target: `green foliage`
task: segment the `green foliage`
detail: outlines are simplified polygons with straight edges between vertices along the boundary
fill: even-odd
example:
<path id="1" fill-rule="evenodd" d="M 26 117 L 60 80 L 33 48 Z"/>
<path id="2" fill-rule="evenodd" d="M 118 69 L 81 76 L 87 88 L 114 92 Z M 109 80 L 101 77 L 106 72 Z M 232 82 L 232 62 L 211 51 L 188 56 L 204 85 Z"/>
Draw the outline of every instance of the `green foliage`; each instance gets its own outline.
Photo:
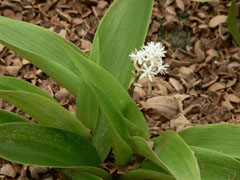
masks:
<path id="1" fill-rule="evenodd" d="M 196 157 L 197 158 L 200 169 L 201 175 L 201 179 L 206 180 L 218 180 L 216 179 L 223 180 L 227 180 L 231 179 L 232 180 L 236 180 L 240 179 L 240 162 L 236 160 L 231 157 L 226 155 L 212 150 L 196 147 L 192 147 L 193 150 Z"/>
<path id="2" fill-rule="evenodd" d="M 98 155 L 92 144 L 80 136 L 65 130 L 44 126 L 37 125 L 28 123 L 9 123 L 0 125 L 0 148 L 1 156 L 7 159 L 20 163 L 35 165 L 40 166 L 65 167 L 70 166 L 97 166 L 100 162 Z"/>
<path id="3" fill-rule="evenodd" d="M 232 2 L 228 12 L 228 19 L 227 21 L 229 30 L 233 37 L 236 41 L 239 46 L 240 46 L 240 32 L 237 19 L 237 5 L 236 0 L 232 0 Z"/>
<path id="4" fill-rule="evenodd" d="M 0 90 L 0 97 L 20 108 L 23 111 L 27 113 L 37 120 L 42 124 L 46 125 L 60 128 L 68 130 L 74 132 L 83 136 L 83 137 L 90 138 L 90 135 L 87 128 L 80 123 L 71 113 L 57 103 L 53 101 L 48 99 L 37 94 L 19 91 L 10 91 Z"/>
<path id="5" fill-rule="evenodd" d="M 0 124 L 8 123 L 13 122 L 32 122 L 26 119 L 21 116 L 17 115 L 18 114 L 13 113 L 0 109 Z"/>
<path id="6" fill-rule="evenodd" d="M 179 133 L 179 134 L 185 141 L 188 145 L 200 147 L 210 149 L 233 156 L 233 157 L 240 158 L 240 143 L 239 139 L 240 135 L 240 127 L 239 125 L 227 124 L 211 124 L 213 125 L 202 126 L 198 126 L 191 128 L 185 130 Z"/>
<path id="7" fill-rule="evenodd" d="M 157 155 L 166 166 L 173 176 L 178 180 L 200 180 L 200 172 L 197 161 L 192 151 L 189 147 L 180 136 L 176 133 L 172 131 L 167 131 L 163 133 L 163 134 L 156 143 L 154 150 Z M 185 170 L 188 169 L 188 171 Z"/>
<path id="8" fill-rule="evenodd" d="M 71 43 L 52 32 L 38 26 L 0 16 L 0 42 L 40 68 L 53 78 L 77 97 L 77 112 L 75 116 L 64 108 L 53 98 L 39 88 L 22 80 L 10 77 L 0 76 L 0 97 L 13 104 L 38 121 L 40 126 L 20 116 L 0 109 L 0 156 L 8 160 L 24 164 L 56 167 L 67 179 L 112 180 L 111 174 L 100 168 L 100 163 L 105 161 L 112 147 L 114 158 L 117 165 L 124 166 L 132 163 L 139 164 L 140 168 L 128 171 L 119 177 L 119 175 L 113 176 L 113 178 L 124 180 L 150 179 L 155 180 L 226 180 L 230 178 L 234 180 L 239 179 L 240 165 L 236 158 L 240 158 L 239 125 L 230 125 L 224 124 L 193 127 L 178 133 L 171 131 L 166 131 L 159 137 L 152 139 L 155 143 L 154 148 L 149 146 L 149 136 L 147 123 L 138 107 L 127 92 L 131 77 L 132 64 L 128 56 L 135 49 L 143 45 L 150 20 L 153 4 L 153 0 L 115 0 L 101 22 L 94 39 L 93 48 L 89 57 Z M 235 20 L 231 18 L 236 15 L 231 9 L 235 9 L 236 2 L 232 1 L 229 20 L 232 25 Z M 230 32 L 236 32 L 232 28 Z"/>

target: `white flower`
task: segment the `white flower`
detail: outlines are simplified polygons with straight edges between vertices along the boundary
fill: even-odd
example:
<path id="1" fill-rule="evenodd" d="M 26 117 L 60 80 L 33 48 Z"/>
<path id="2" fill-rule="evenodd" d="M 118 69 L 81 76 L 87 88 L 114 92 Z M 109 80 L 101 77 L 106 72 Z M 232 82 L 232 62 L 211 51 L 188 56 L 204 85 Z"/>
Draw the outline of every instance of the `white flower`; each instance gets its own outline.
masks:
<path id="1" fill-rule="evenodd" d="M 142 47 L 140 51 L 135 50 L 134 52 L 130 54 L 131 59 L 134 63 L 135 69 L 136 67 L 137 72 L 140 76 L 139 75 L 139 79 L 144 78 L 149 78 L 151 82 L 153 80 L 151 79 L 159 73 L 162 74 L 164 74 L 166 73 L 169 66 L 170 65 L 164 64 L 163 59 L 165 56 L 166 50 L 165 52 L 165 47 L 159 42 L 160 43 L 149 42 L 148 44 Z"/>
<path id="2" fill-rule="evenodd" d="M 152 66 L 148 66 L 145 64 L 143 64 L 143 67 L 145 68 L 141 69 L 142 72 L 139 78 L 139 79 L 144 78 L 149 78 L 152 83 L 152 77 L 153 77 L 157 74 L 153 71 L 152 67 L 153 68 Z"/>

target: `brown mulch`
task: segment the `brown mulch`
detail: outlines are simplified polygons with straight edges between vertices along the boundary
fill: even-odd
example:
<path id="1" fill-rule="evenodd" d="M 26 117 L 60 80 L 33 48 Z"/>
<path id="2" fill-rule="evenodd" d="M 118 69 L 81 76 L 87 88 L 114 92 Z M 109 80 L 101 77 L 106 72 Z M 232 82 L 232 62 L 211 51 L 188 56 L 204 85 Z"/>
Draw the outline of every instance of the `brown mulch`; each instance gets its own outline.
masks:
<path id="1" fill-rule="evenodd" d="M 233 40 L 229 33 L 226 22 L 227 12 L 230 4 L 229 0 L 223 1 L 219 0 L 209 3 L 199 3 L 188 0 L 167 0 L 165 1 L 155 1 L 153 14 L 151 24 L 148 32 L 147 41 L 160 41 L 164 43 L 167 48 L 167 55 L 166 62 L 170 65 L 170 69 L 167 75 L 155 78 L 152 84 L 146 79 L 141 80 L 135 90 L 133 97 L 144 114 L 149 125 L 151 136 L 157 136 L 167 129 L 172 129 L 178 131 L 188 127 L 200 124 L 225 123 L 240 123 L 240 49 Z M 92 45 L 93 37 L 100 20 L 107 10 L 111 1 L 97 0 L 85 0 L 80 1 L 54 0 L 49 1 L 43 0 L 0 0 L 0 15 L 14 18 L 39 25 L 52 30 L 56 32 L 73 43 L 87 53 L 90 51 Z M 0 45 L 0 75 L 12 76 L 23 79 L 42 88 L 47 92 L 59 100 L 60 104 L 74 113 L 76 108 L 76 99 L 72 95 L 50 78 L 43 72 L 8 49 Z M 41 168 L 24 166 L 2 160 L 0 160 L 0 180 L 11 179 L 25 180 L 30 179 L 42 179 L 46 180 L 57 179 L 56 172 L 49 168 Z M 0 108 L 12 111 L 31 119 L 32 118 L 13 106 L 0 99 Z M 113 166 L 111 172 L 116 170 Z M 240 7 L 240 1 L 237 6 Z"/>

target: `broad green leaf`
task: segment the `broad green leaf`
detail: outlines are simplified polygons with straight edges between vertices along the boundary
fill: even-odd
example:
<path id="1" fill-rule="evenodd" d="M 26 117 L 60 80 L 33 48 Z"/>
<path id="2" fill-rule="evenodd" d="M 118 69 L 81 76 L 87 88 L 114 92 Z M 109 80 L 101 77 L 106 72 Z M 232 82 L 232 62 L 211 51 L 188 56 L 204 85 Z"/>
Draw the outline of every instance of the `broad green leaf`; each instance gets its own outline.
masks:
<path id="1" fill-rule="evenodd" d="M 151 149 L 146 140 L 140 137 L 139 137 L 136 136 L 131 138 L 132 144 L 132 148 L 136 153 L 137 154 L 142 156 L 150 160 L 155 163 L 162 168 L 168 172 L 171 173 L 168 168 L 161 160 L 162 159 L 159 159 L 156 153 Z"/>
<path id="2" fill-rule="evenodd" d="M 42 124 L 65 129 L 76 133 L 84 137 L 89 138 L 90 138 L 90 135 L 87 128 L 75 117 L 68 111 L 57 103 L 51 100 L 40 95 L 27 92 L 15 91 L 8 91 L 0 90 L 0 97 L 16 106 L 26 113 L 30 115 L 35 119 L 39 121 Z"/>
<path id="3" fill-rule="evenodd" d="M 131 161 L 132 157 L 132 151 L 130 147 L 129 148 L 130 140 L 130 136 L 128 131 L 124 117 L 122 115 L 111 101 L 109 101 L 108 97 L 96 87 L 92 84 L 91 85 L 89 84 L 97 97 L 99 105 L 100 105 L 101 112 L 104 118 L 110 137 L 112 146 L 113 146 L 114 156 L 115 160 L 118 165 L 126 165 Z"/>
<path id="4" fill-rule="evenodd" d="M 112 179 L 109 173 L 106 171 L 100 168 L 89 166 L 82 166 L 80 167 L 73 167 L 66 169 L 59 169 L 59 171 L 69 176 L 70 176 L 75 173 L 75 174 L 84 172 L 94 174 L 94 175 L 99 177 L 103 179 L 104 180 L 110 180 Z"/>
<path id="5" fill-rule="evenodd" d="M 156 153 L 161 161 L 166 165 L 168 169 L 174 177 L 178 180 L 201 180 L 200 175 L 200 171 L 198 166 L 197 161 L 192 151 L 189 147 L 176 132 L 172 131 L 165 131 L 160 137 L 154 148 L 155 153 Z"/>
<path id="6" fill-rule="evenodd" d="M 84 138 L 76 134 L 69 131 L 54 128 L 45 126 L 32 124 L 28 123 L 9 123 L 0 125 L 0 156 L 5 159 L 19 163 L 40 166 L 60 167 L 75 166 L 98 166 L 100 162 L 98 155 L 94 147 Z"/>
<path id="7" fill-rule="evenodd" d="M 91 59 L 99 64 L 107 70 L 122 84 L 125 89 L 128 88 L 131 78 L 132 78 L 131 71 L 133 69 L 133 65 L 129 58 L 129 54 L 137 48 L 140 48 L 144 43 L 150 21 L 152 13 L 153 4 L 153 0 L 115 0 L 108 10 L 108 11 L 103 18 L 95 35 L 93 46 L 91 53 Z"/>
<path id="8" fill-rule="evenodd" d="M 25 119 L 25 118 L 14 113 L 10 112 L 0 109 L 0 124 L 8 123 L 17 122 L 32 122 L 27 119 Z"/>
<path id="9" fill-rule="evenodd" d="M 15 78 L 7 76 L 0 76 L 0 90 L 6 90 L 21 91 L 33 93 L 38 94 L 42 96 L 50 99 L 54 101 L 56 101 L 56 100 L 41 89 L 36 86 L 32 85 L 32 84 L 20 79 Z"/>
<path id="10" fill-rule="evenodd" d="M 106 123 L 103 118 L 101 114 L 99 117 L 99 120 L 97 121 L 97 125 L 92 136 L 92 142 L 98 153 L 102 162 L 104 162 L 108 155 L 109 155 L 111 148 L 111 141 L 108 131 L 107 133 L 107 128 Z"/>
<path id="11" fill-rule="evenodd" d="M 193 146 L 205 148 L 215 150 L 232 156 L 238 158 L 240 158 L 240 125 L 228 124 L 213 124 L 209 125 L 205 125 L 192 127 L 182 131 L 179 134 L 189 146 Z"/>
<path id="12" fill-rule="evenodd" d="M 149 160 L 146 160 L 142 162 L 140 166 L 141 168 L 150 170 L 157 171 L 163 173 L 168 174 L 165 170 L 153 162 Z"/>
<path id="13" fill-rule="evenodd" d="M 78 119 L 80 119 L 83 124 L 87 127 L 93 130 L 95 129 L 97 122 L 99 114 L 99 105 L 94 94 L 93 93 L 91 89 L 83 80 L 79 85 L 79 89 L 77 99 L 77 108 L 76 115 Z"/>
<path id="14" fill-rule="evenodd" d="M 219 152 L 207 149 L 195 147 L 192 147 L 193 150 L 197 159 L 200 168 L 201 176 L 201 180 L 239 180 L 240 178 L 240 162 L 236 160 L 231 157 Z"/>
<path id="15" fill-rule="evenodd" d="M 228 21 L 228 27 L 230 31 L 231 34 L 236 41 L 239 46 L 240 46 L 240 29 L 238 28 L 237 13 L 237 5 L 236 0 L 232 0 L 232 2 L 228 12 L 228 18 L 227 23 Z"/>
<path id="16" fill-rule="evenodd" d="M 153 3 L 153 0 L 115 0 L 111 5 L 107 12 L 103 18 L 99 26 L 94 38 L 93 47 L 91 53 L 91 59 L 102 66 L 115 76 L 124 87 L 127 88 L 131 79 L 130 69 L 132 69 L 132 63 L 130 60 L 129 55 L 135 48 L 139 48 L 144 42 L 151 16 Z M 102 125 L 104 124 L 96 124 L 101 126 L 96 128 L 98 130 L 93 132 L 93 136 L 96 142 L 102 142 L 104 147 L 109 147 L 109 148 L 99 148 L 99 151 L 102 151 L 103 159 L 109 153 L 110 146 L 110 141 L 107 141 L 109 135 L 107 133 L 107 128 Z M 90 104 L 88 107 L 98 103 L 90 97 L 86 103 Z M 78 97 L 80 102 L 81 100 L 86 98 L 83 95 Z M 80 107 L 87 105 L 82 101 L 82 104 L 78 103 Z M 91 121 L 95 122 L 98 118 L 92 117 Z M 90 112 L 94 108 L 90 108 L 85 112 Z M 139 127 L 137 123 L 135 127 Z M 131 125 L 131 129 L 135 129 Z M 141 126 L 138 128 L 143 128 Z"/>
<path id="17" fill-rule="evenodd" d="M 101 178 L 92 174 L 84 172 L 75 172 L 77 171 L 73 172 L 75 171 L 71 172 L 71 174 L 67 174 L 69 175 L 67 177 L 73 180 L 105 180 Z"/>
<path id="18" fill-rule="evenodd" d="M 78 89 L 77 83 L 79 78 L 75 73 L 76 69 L 71 62 L 72 57 L 71 55 L 73 51 L 78 53 L 85 57 L 87 56 L 84 54 L 75 46 L 55 33 L 51 31 L 35 25 L 28 23 L 0 16 L 0 42 L 7 47 L 20 55 L 28 60 L 35 65 L 40 68 L 50 76 L 75 95 L 77 95 Z"/>
<path id="19" fill-rule="evenodd" d="M 94 85 L 94 89 L 97 89 L 108 96 L 105 97 L 108 98 L 111 102 L 123 116 L 142 129 L 143 134 L 139 134 L 135 132 L 130 132 L 130 134 L 140 136 L 146 138 L 144 139 L 148 139 L 149 136 L 148 131 L 148 127 L 146 121 L 143 116 L 138 107 L 131 97 L 129 95 L 125 89 L 121 86 L 121 84 L 104 69 L 95 63 L 91 61 L 90 61 L 83 56 L 79 58 L 79 53 L 76 53 L 71 55 L 76 57 L 74 59 L 73 57 L 73 62 L 76 66 L 80 72 L 80 76 L 86 81 L 86 80 L 92 85 L 90 86 Z"/>
<path id="20" fill-rule="evenodd" d="M 91 61 L 72 44 L 48 30 L 44 30 L 37 26 L 11 19 L 0 17 L 0 42 L 38 66 L 55 79 L 74 94 L 76 95 L 78 91 L 79 72 L 77 76 L 77 69 L 69 70 L 68 67 L 70 68 L 76 66 L 82 77 L 98 87 L 101 91 L 105 92 L 121 113 L 128 119 L 143 129 L 145 133 L 140 136 L 148 139 L 148 126 L 143 116 L 135 103 L 118 81 L 114 78 L 105 70 L 93 62 Z M 63 63 L 68 58 L 74 65 L 69 62 Z M 25 32 L 30 32 L 26 39 Z M 57 50 L 59 51 L 52 53 L 52 50 Z M 54 58 L 62 58 L 59 60 Z"/>
<path id="21" fill-rule="evenodd" d="M 144 180 L 148 179 L 155 180 L 175 180 L 175 178 L 166 174 L 159 172 L 146 169 L 139 169 L 135 170 L 132 170 L 125 173 L 124 175 L 120 176 L 120 180 Z"/>

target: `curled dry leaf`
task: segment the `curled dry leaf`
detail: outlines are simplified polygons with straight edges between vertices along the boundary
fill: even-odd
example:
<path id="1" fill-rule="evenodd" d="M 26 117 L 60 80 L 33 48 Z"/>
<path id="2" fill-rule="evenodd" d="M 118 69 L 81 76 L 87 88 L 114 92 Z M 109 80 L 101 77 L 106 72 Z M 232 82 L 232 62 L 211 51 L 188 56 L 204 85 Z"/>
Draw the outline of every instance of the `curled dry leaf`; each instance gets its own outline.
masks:
<path id="1" fill-rule="evenodd" d="M 240 98 L 234 94 L 226 94 L 225 96 L 224 94 L 224 99 L 230 102 L 239 103 L 240 103 Z"/>
<path id="2" fill-rule="evenodd" d="M 220 82 L 217 82 L 213 84 L 208 88 L 208 91 L 214 92 L 222 89 L 226 88 L 225 84 Z"/>
<path id="3" fill-rule="evenodd" d="M 174 78 L 169 78 L 169 80 L 170 84 L 176 89 L 176 91 L 180 92 L 178 91 L 183 91 L 184 89 L 180 82 Z"/>
<path id="4" fill-rule="evenodd" d="M 205 56 L 204 50 L 203 52 L 201 45 L 202 47 L 201 42 L 199 39 L 195 44 L 194 46 L 194 50 L 195 54 L 198 58 L 200 61 L 204 60 Z"/>
<path id="5" fill-rule="evenodd" d="M 144 92 L 143 88 L 137 86 L 134 88 L 133 99 L 136 101 L 144 100 L 146 95 L 145 90 Z"/>
<path id="6" fill-rule="evenodd" d="M 225 15 L 218 15 L 214 17 L 210 20 L 209 25 L 210 28 L 214 28 L 218 26 L 223 23 L 226 23 L 227 19 L 227 16 Z"/>
<path id="7" fill-rule="evenodd" d="M 154 97 L 147 100 L 147 105 L 148 109 L 152 109 L 154 112 L 159 113 L 163 113 L 164 115 L 171 116 L 176 115 L 178 111 L 178 104 L 175 98 L 170 96 L 156 96 L 158 97 Z"/>
<path id="8" fill-rule="evenodd" d="M 234 108 L 231 103 L 227 100 L 225 102 L 224 100 L 222 104 L 226 109 L 227 107 L 227 110 L 231 111 L 231 110 L 235 109 Z"/>
<path id="9" fill-rule="evenodd" d="M 188 98 L 190 97 L 190 95 L 184 94 L 177 94 L 172 96 L 176 99 L 178 106 L 178 108 L 180 112 L 183 112 L 183 101 Z"/>
<path id="10" fill-rule="evenodd" d="M 176 0 L 176 3 L 177 7 L 183 11 L 185 10 L 185 6 L 183 1 L 181 0 Z"/>
<path id="11" fill-rule="evenodd" d="M 191 124 L 186 117 L 182 114 L 181 113 L 179 117 L 178 115 L 178 117 L 171 120 L 170 123 L 170 127 L 176 129 L 177 133 L 178 132 L 184 129 L 188 126 L 191 125 Z"/>
<path id="12" fill-rule="evenodd" d="M 65 97 L 67 97 L 71 94 L 64 88 L 63 88 L 55 94 L 55 98 L 59 101 L 63 99 Z"/>

